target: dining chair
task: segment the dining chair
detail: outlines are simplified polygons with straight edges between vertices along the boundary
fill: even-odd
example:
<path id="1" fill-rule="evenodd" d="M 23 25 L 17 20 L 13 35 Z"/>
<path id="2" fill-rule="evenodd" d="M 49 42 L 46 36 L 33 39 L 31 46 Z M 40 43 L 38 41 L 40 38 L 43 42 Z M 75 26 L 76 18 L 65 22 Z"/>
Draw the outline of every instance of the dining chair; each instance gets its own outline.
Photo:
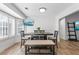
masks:
<path id="1" fill-rule="evenodd" d="M 55 42 L 57 49 L 58 47 L 58 39 L 57 41 L 58 37 L 58 31 L 55 30 L 54 32 L 54 36 L 52 37 L 48 37 L 48 40 L 51 40 Z"/>
<path id="2" fill-rule="evenodd" d="M 24 34 L 24 31 L 21 31 L 21 48 L 23 44 L 24 45 L 25 42 L 29 39 L 31 39 L 30 36 Z"/>
<path id="3" fill-rule="evenodd" d="M 45 35 L 40 35 L 39 38 L 41 40 L 46 40 L 45 37 Z"/>
<path id="4" fill-rule="evenodd" d="M 39 35 L 32 35 L 31 38 L 31 40 L 39 40 Z"/>

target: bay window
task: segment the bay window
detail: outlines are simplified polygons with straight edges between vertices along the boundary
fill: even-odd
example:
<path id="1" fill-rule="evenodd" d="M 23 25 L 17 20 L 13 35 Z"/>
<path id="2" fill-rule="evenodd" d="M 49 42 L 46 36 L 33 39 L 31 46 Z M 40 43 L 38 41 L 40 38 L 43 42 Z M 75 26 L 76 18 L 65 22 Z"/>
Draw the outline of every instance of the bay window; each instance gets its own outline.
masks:
<path id="1" fill-rule="evenodd" d="M 3 38 L 15 36 L 15 18 L 6 14 L 7 13 L 1 12 L 0 17 L 0 38 Z"/>
<path id="2" fill-rule="evenodd" d="M 0 15 L 0 38 L 8 37 L 8 17 L 6 16 Z"/>

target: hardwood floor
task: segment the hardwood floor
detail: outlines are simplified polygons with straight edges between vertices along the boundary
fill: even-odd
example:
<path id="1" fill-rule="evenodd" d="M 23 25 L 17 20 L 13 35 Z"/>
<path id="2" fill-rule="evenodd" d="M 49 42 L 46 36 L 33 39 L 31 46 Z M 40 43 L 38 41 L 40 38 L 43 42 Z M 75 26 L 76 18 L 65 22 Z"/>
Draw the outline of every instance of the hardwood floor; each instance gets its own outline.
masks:
<path id="1" fill-rule="evenodd" d="M 58 46 L 59 44 L 59 46 L 57 50 L 57 55 L 79 55 L 79 41 L 77 42 L 71 41 L 67 41 L 61 40 L 63 41 L 59 42 Z M 21 48 L 20 45 L 20 43 L 18 43 L 16 44 L 11 47 L 7 49 L 3 52 L 2 51 L 1 55 L 24 55 L 24 47 Z"/>
<path id="2" fill-rule="evenodd" d="M 79 40 L 78 42 L 72 41 L 65 41 L 63 40 L 59 43 L 59 47 L 57 53 L 60 55 L 79 55 Z"/>

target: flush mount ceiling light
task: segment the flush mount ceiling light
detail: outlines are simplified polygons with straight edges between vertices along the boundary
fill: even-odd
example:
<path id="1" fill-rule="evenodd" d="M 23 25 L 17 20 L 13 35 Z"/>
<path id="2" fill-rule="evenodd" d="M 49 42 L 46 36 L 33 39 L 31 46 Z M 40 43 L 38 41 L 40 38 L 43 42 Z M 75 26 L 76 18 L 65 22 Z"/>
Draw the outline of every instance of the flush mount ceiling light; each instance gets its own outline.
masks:
<path id="1" fill-rule="evenodd" d="M 39 10 L 41 14 L 42 13 L 46 12 L 46 8 L 45 7 L 41 7 Z"/>

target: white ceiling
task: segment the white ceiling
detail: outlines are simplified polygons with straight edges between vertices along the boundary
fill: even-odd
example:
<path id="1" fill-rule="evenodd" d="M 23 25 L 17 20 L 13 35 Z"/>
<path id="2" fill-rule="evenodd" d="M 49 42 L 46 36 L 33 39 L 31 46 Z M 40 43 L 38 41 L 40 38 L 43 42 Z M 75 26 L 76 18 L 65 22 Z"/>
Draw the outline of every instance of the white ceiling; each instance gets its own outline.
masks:
<path id="1" fill-rule="evenodd" d="M 15 17 L 23 19 L 22 18 L 19 14 L 18 14 L 12 10 L 2 3 L 0 3 L 0 10 L 5 12 Z"/>
<path id="2" fill-rule="evenodd" d="M 19 8 L 26 16 L 38 16 L 36 15 L 40 16 L 38 15 L 42 16 L 42 15 L 55 17 L 60 13 L 62 12 L 69 7 L 75 4 L 73 3 L 14 3 L 18 9 Z M 41 14 L 39 11 L 40 6 L 41 7 L 45 7 L 47 9 L 45 13 Z M 25 8 L 25 7 L 29 9 L 27 11 Z"/>

